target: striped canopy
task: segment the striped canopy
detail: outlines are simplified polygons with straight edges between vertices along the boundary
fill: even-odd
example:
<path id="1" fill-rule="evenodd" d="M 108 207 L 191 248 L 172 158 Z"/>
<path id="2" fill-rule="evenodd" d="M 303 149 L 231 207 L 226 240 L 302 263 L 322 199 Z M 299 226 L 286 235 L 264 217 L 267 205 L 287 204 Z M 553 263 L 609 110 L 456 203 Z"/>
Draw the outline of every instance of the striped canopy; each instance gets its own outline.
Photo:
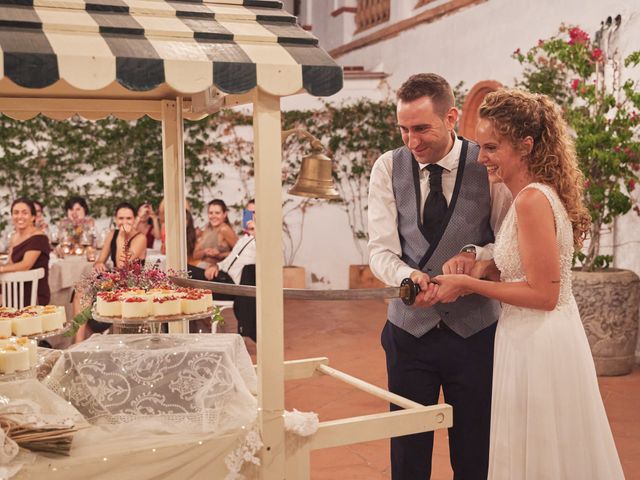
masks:
<path id="1" fill-rule="evenodd" d="M 271 94 L 281 96 L 294 94 L 304 90 L 315 96 L 329 96 L 342 88 L 342 70 L 318 45 L 317 39 L 298 26 L 294 17 L 282 10 L 282 4 L 276 1 L 254 0 L 0 0 L 0 96 L 10 97 L 141 98 L 155 99 L 194 94 L 213 88 L 226 94 L 241 94 L 257 86 Z"/>

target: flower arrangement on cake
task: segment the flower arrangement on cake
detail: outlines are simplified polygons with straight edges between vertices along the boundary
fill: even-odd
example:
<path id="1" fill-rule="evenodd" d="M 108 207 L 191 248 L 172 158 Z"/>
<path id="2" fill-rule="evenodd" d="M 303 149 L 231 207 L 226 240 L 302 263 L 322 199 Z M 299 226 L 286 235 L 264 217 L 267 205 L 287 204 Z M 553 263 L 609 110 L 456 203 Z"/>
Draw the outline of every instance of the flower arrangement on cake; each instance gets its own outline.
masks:
<path id="1" fill-rule="evenodd" d="M 126 260 L 123 267 L 107 272 L 93 272 L 81 280 L 75 287 L 77 294 L 81 295 L 80 300 L 83 310 L 73 318 L 72 326 L 65 335 L 71 336 L 92 317 L 95 303 L 95 310 L 101 317 L 141 318 L 191 314 L 212 311 L 211 321 L 223 324 L 223 318 L 218 307 L 213 306 L 211 292 L 204 290 L 179 288 L 170 281 L 169 276 L 187 277 L 185 272 L 175 272 L 171 270 L 167 273 L 155 267 L 144 268 L 140 262 Z"/>

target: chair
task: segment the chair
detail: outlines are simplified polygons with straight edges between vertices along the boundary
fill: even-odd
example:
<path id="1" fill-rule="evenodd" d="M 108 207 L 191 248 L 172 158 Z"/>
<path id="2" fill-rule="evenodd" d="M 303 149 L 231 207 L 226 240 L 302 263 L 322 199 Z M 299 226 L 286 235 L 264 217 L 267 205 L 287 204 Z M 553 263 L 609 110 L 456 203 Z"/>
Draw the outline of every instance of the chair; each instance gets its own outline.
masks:
<path id="1" fill-rule="evenodd" d="M 21 309 L 27 306 L 36 305 L 37 301 L 38 281 L 45 276 L 45 272 L 42 267 L 37 269 L 19 272 L 12 272 L 0 274 L 0 296 L 3 307 L 11 307 Z M 26 282 L 32 282 L 31 295 L 28 305 L 24 305 L 24 288 Z"/>

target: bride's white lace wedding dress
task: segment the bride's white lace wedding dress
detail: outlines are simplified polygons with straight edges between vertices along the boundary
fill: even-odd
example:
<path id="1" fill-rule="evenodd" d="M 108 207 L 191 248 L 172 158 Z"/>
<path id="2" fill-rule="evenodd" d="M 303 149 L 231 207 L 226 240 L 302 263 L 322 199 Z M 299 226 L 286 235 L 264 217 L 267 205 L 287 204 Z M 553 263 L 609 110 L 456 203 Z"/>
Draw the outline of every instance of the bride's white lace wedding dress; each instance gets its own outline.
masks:
<path id="1" fill-rule="evenodd" d="M 544 311 L 503 304 L 503 310 L 498 323 L 495 342 L 491 428 L 489 480 L 616 480 L 624 477 L 598 387 L 593 360 L 571 288 L 571 265 L 573 249 L 573 232 L 565 208 L 554 190 L 546 185 L 534 183 L 525 187 L 539 189 L 548 198 L 554 213 L 560 257 L 560 294 L 558 303 L 554 311 Z M 516 210 L 513 204 L 496 238 L 494 256 L 496 265 L 501 273 L 501 281 L 516 282 L 526 280 L 518 250 Z"/>

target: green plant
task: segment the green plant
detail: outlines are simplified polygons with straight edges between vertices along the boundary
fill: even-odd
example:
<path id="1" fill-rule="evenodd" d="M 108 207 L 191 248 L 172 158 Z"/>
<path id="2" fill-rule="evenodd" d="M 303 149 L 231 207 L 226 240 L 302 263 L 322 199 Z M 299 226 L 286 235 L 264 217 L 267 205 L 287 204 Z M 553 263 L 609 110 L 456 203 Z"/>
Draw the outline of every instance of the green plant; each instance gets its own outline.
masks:
<path id="1" fill-rule="evenodd" d="M 335 105 L 326 103 L 324 109 L 315 111 L 296 111 L 284 113 L 284 128 L 302 127 L 321 140 L 324 145 L 329 148 L 334 164 L 333 174 L 336 187 L 342 197 L 339 201 L 347 215 L 355 247 L 360 255 L 362 263 L 366 263 L 366 254 L 367 228 L 366 223 L 368 186 L 372 165 L 381 154 L 402 144 L 401 138 L 395 123 L 395 103 L 389 100 L 373 101 L 366 99 L 360 99 L 354 102 Z M 289 171 L 296 172 L 297 163 L 289 165 Z M 297 145 L 294 151 L 301 146 Z"/>
<path id="2" fill-rule="evenodd" d="M 39 116 L 27 121 L 17 121 L 5 116 L 0 116 L 0 193 L 0 210 L 5 215 L 0 220 L 0 232 L 7 224 L 8 206 L 15 197 L 24 196 L 42 201 L 54 221 L 64 216 L 62 206 L 67 198 L 76 193 L 85 196 L 90 204 L 92 216 L 112 215 L 112 206 L 125 199 L 135 204 L 149 202 L 158 205 L 163 192 L 161 123 L 144 116 L 135 122 L 128 122 L 109 117 L 99 121 L 88 121 L 76 117 L 63 122 Z M 208 167 L 208 157 L 202 153 L 211 143 L 208 119 L 197 122 L 186 122 L 185 127 L 185 146 L 186 176 L 189 180 L 188 197 L 195 210 L 203 208 L 203 191 L 213 188 L 218 178 Z"/>
<path id="3" fill-rule="evenodd" d="M 523 54 L 518 48 L 512 56 L 525 66 L 523 77 L 518 86 L 553 97 L 563 108 L 566 119 L 575 133 L 575 141 L 580 167 L 586 178 L 584 200 L 593 220 L 586 252 L 578 252 L 577 257 L 584 271 L 607 267 L 612 260 L 612 255 L 603 255 L 601 249 L 601 235 L 605 229 L 611 228 L 615 218 L 633 209 L 640 214 L 640 209 L 634 203 L 631 193 L 639 180 L 640 162 L 640 94 L 635 80 L 625 77 L 625 68 L 636 68 L 640 62 L 640 49 L 623 58 L 618 50 L 609 48 L 611 37 L 617 33 L 604 24 L 593 40 L 579 27 L 562 25 L 557 35 L 545 40 L 539 40 L 538 44 Z"/>

